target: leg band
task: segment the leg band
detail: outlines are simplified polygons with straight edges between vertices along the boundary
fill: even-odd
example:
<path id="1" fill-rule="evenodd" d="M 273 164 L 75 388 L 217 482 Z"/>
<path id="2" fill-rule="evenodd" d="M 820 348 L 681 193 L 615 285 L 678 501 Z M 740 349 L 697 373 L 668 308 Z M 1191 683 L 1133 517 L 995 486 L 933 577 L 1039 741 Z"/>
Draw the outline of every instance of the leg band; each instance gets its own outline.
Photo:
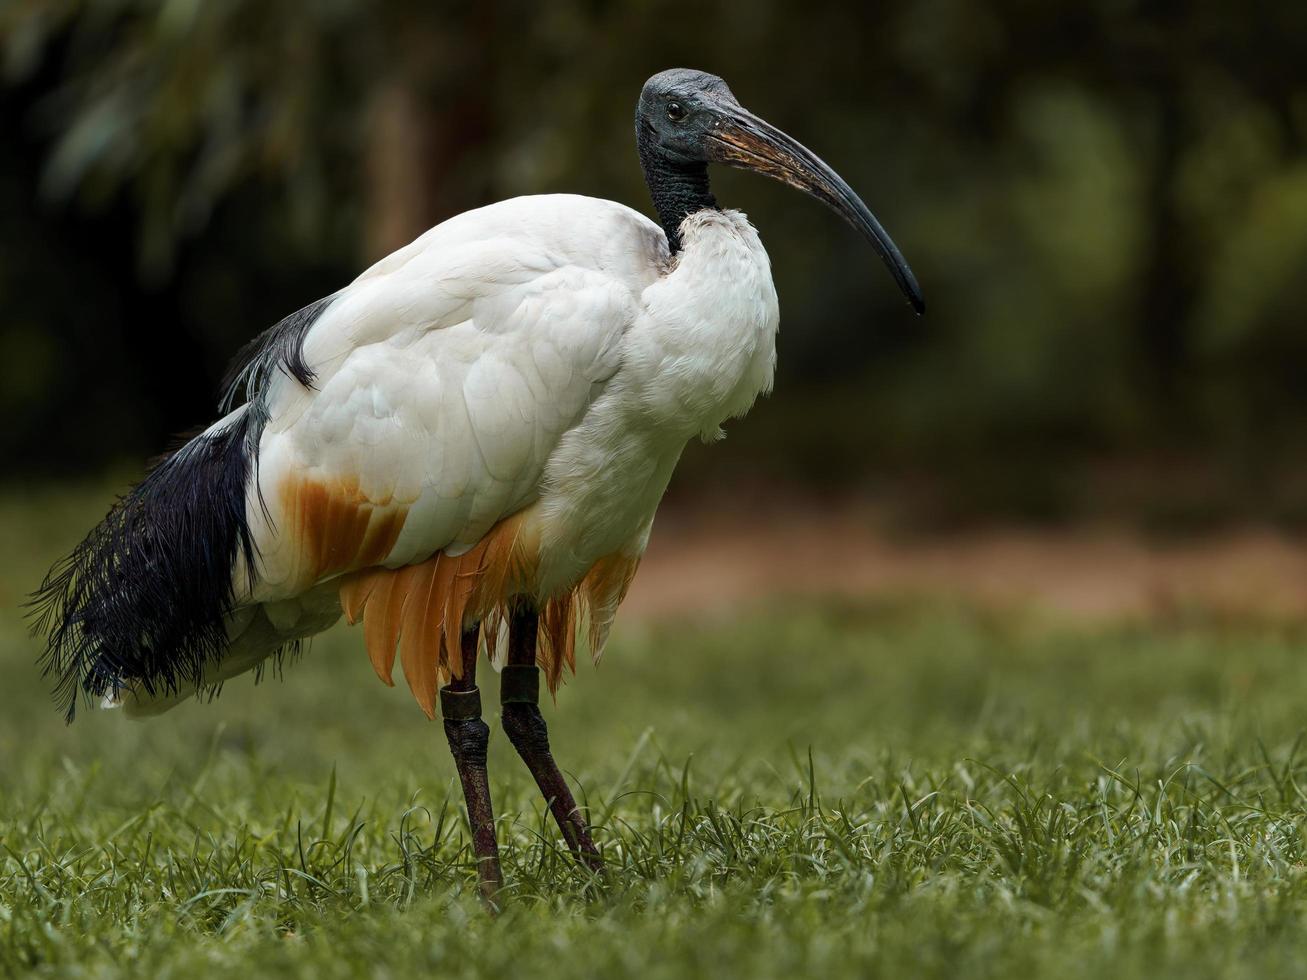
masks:
<path id="1" fill-rule="evenodd" d="M 518 665 L 508 664 L 502 669 L 500 690 L 501 704 L 523 703 L 537 704 L 539 696 L 539 668 L 535 665 Z"/>
<path id="2" fill-rule="evenodd" d="M 445 721 L 458 721 L 480 719 L 482 710 L 479 688 L 475 687 L 465 691 L 459 691 L 447 686 L 440 689 L 441 714 Z"/>

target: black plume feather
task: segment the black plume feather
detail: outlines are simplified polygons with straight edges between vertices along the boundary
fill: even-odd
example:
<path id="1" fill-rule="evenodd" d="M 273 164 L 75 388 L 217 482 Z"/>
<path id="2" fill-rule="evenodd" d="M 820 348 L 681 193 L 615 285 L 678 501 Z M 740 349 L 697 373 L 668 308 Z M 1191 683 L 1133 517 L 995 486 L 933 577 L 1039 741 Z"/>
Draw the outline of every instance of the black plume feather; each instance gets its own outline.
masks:
<path id="1" fill-rule="evenodd" d="M 71 554 L 54 566 L 30 601 L 35 631 L 46 636 L 47 648 L 41 662 L 45 675 L 56 677 L 55 698 L 72 722 L 80 689 L 89 700 L 116 694 L 130 684 L 152 697 L 176 694 L 184 687 L 202 688 L 205 668 L 220 661 L 227 649 L 226 620 L 234 608 L 233 575 L 238 559 L 253 573 L 257 556 L 247 519 L 246 493 L 257 492 L 251 477 L 257 466 L 258 442 L 267 419 L 266 392 L 277 370 L 310 387 L 315 377 L 302 352 L 308 331 L 335 298 L 334 294 L 306 306 L 256 337 L 237 356 L 224 383 L 223 411 L 228 411 L 244 395 L 247 405 L 223 423 L 195 437 L 160 462 L 139 485 L 117 501 L 104 519 Z"/>
<path id="2" fill-rule="evenodd" d="M 120 499 L 80 545 L 50 571 L 32 600 L 35 630 L 48 638 L 42 665 L 45 674 L 56 678 L 55 696 L 70 723 L 75 715 L 79 688 L 89 699 L 99 699 L 134 683 L 151 696 L 176 693 L 184 686 L 200 687 L 205 667 L 220 660 L 227 646 L 225 620 L 233 606 L 233 570 L 239 557 L 251 570 L 257 557 L 247 518 L 246 495 L 252 455 L 249 412 L 244 412 L 227 424 L 196 437 L 158 464 L 140 484 Z"/>
<path id="3" fill-rule="evenodd" d="M 333 294 L 316 301 L 288 316 L 249 342 L 236 356 L 223 381 L 222 411 L 228 411 L 244 399 L 255 413 L 254 423 L 260 429 L 267 418 L 263 398 L 275 371 L 280 370 L 306 387 L 311 387 L 316 377 L 304 357 L 303 348 L 308 331 L 337 296 Z"/>

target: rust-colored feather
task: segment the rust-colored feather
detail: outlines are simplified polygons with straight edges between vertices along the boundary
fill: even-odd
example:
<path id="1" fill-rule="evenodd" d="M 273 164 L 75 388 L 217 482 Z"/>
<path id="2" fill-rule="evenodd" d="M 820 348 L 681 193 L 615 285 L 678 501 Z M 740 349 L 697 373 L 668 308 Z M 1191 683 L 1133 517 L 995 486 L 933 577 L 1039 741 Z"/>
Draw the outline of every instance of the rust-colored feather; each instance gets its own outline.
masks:
<path id="1" fill-rule="evenodd" d="M 403 570 L 408 573 L 403 579 L 404 598 L 401 616 L 400 653 L 405 678 L 415 698 L 429 718 L 434 718 L 437 686 L 437 664 L 440 636 L 431 626 L 430 609 L 435 600 L 433 584 L 441 560 L 438 556 L 430 560 Z"/>
<path id="2" fill-rule="evenodd" d="M 289 515 L 289 526 L 294 529 L 296 547 L 293 580 L 304 587 L 340 573 L 369 568 L 383 561 L 394 547 L 407 516 L 407 508 L 394 503 L 379 507 L 362 495 L 357 480 L 350 479 L 327 482 L 311 479 L 291 479 L 280 490 L 284 512 Z"/>
<path id="3" fill-rule="evenodd" d="M 349 625 L 355 625 L 362 620 L 367 601 L 382 576 L 374 570 L 361 572 L 341 579 L 340 600 L 345 619 Z"/>
<path id="4" fill-rule="evenodd" d="M 380 563 L 391 553 L 402 530 L 408 514 L 408 508 L 396 505 L 383 510 L 373 508 L 352 567 L 365 568 Z"/>
<path id="5" fill-rule="evenodd" d="M 620 555 L 610 555 L 595 563 L 580 585 L 579 591 L 588 613 L 588 639 L 592 658 L 597 661 L 601 654 L 618 607 L 625 597 L 638 568 L 639 558 Z"/>
<path id="6" fill-rule="evenodd" d="M 402 594 L 396 597 L 399 575 L 388 571 L 376 573 L 377 580 L 368 597 L 364 609 L 365 644 L 370 659 L 379 677 L 390 687 L 394 684 L 392 676 L 401 622 L 399 614 L 402 610 Z"/>
<path id="7" fill-rule="evenodd" d="M 574 648 L 575 632 L 575 589 L 561 596 L 553 597 L 546 602 L 540 619 L 537 647 L 537 662 L 543 671 L 551 694 L 556 691 L 561 682 L 564 666 L 575 672 Z"/>
<path id="8" fill-rule="evenodd" d="M 452 557 L 442 555 L 438 561 L 433 586 L 434 601 L 431 605 L 431 618 L 426 627 L 437 640 L 435 653 L 444 671 L 454 678 L 461 678 L 463 673 L 462 657 L 458 646 L 449 644 L 448 632 L 451 627 L 450 595 L 462 560 L 465 556 Z"/>
<path id="9" fill-rule="evenodd" d="M 470 646 L 463 641 L 465 627 L 480 622 L 487 650 L 493 653 L 515 597 L 534 592 L 538 555 L 534 539 L 524 534 L 525 518 L 522 512 L 496 524 L 480 541 L 461 555 L 438 553 L 425 561 L 397 569 L 374 567 L 355 572 L 342 580 L 339 600 L 350 624 L 363 620 L 369 657 L 382 680 L 391 685 L 394 662 L 399 655 L 407 682 L 424 713 L 433 718 L 439 686 L 463 675 Z M 597 562 L 577 586 L 543 602 L 535 656 L 551 692 L 556 692 L 566 671 L 575 672 L 576 634 L 582 611 L 589 612 L 591 649 L 599 651 L 615 612 L 633 578 L 639 559 L 615 554 Z M 402 511 L 372 512 L 360 531 L 341 532 L 358 538 L 358 555 L 374 556 L 389 552 L 403 524 Z"/>

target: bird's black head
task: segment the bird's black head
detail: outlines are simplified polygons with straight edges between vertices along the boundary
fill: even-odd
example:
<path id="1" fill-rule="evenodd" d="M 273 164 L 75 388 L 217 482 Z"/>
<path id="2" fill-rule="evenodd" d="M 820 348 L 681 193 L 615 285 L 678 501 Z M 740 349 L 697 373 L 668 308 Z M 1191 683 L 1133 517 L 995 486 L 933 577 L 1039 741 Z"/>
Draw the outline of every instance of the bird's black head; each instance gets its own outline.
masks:
<path id="1" fill-rule="evenodd" d="M 708 185 L 707 164 L 718 163 L 762 173 L 817 198 L 837 212 L 875 247 L 914 309 L 921 314 L 925 304 L 915 277 L 892 240 L 859 197 L 826 163 L 797 141 L 742 107 L 721 77 L 689 69 L 670 69 L 651 76 L 641 92 L 636 113 L 637 147 L 651 194 L 673 252 L 680 249 L 679 226 L 686 216 L 717 205 Z"/>
<path id="2" fill-rule="evenodd" d="M 717 76 L 689 69 L 670 69 L 651 76 L 642 90 L 637 109 L 637 139 L 642 156 L 648 153 L 657 154 L 672 162 L 690 165 L 709 163 L 712 132 L 721 127 L 727 113 L 741 108 L 724 80 Z"/>

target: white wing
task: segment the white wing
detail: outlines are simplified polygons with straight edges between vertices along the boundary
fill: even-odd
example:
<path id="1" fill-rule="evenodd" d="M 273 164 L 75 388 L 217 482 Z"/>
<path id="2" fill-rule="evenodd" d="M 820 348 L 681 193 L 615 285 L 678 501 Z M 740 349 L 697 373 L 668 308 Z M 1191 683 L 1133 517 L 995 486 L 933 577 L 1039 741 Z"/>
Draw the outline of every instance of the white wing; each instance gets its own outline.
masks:
<path id="1" fill-rule="evenodd" d="M 304 340 L 304 358 L 316 377 L 312 388 L 279 373 L 265 395 L 268 420 L 259 442 L 257 499 L 251 494 L 249 513 L 261 559 L 249 598 L 262 603 L 294 596 L 347 571 L 378 564 L 395 567 L 423 560 L 439 550 L 454 555 L 476 544 L 494 524 L 535 501 L 548 457 L 564 433 L 576 424 L 618 368 L 622 336 L 636 318 L 641 291 L 657 278 L 667 254 L 662 235 L 651 221 L 613 202 L 561 195 L 516 199 L 453 218 L 370 269 L 343 291 L 312 326 Z"/>

